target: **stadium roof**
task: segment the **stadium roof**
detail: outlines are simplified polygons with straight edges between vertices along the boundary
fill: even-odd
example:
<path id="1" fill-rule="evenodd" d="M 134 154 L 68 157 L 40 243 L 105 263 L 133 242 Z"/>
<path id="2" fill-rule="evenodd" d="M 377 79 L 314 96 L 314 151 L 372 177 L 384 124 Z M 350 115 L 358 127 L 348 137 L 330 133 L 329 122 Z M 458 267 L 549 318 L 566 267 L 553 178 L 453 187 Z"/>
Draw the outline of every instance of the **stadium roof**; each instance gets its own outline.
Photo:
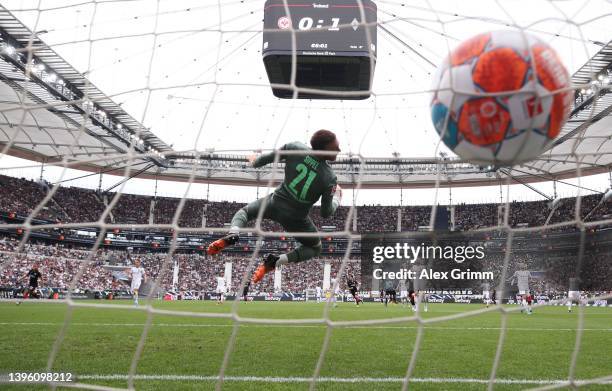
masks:
<path id="1" fill-rule="evenodd" d="M 196 152 L 175 150 L 91 83 L 87 74 L 80 73 L 39 38 L 45 31 L 34 33 L 5 8 L 0 5 L 0 34 L 3 46 L 0 56 L 0 147 L 8 154 L 50 164 L 67 163 L 72 168 L 122 175 L 128 165 L 132 175 L 147 178 L 241 185 L 265 185 L 278 180 L 281 171 L 268 168 L 255 170 L 246 167 L 245 152 L 208 149 Z M 442 152 L 439 156 L 407 158 L 394 153 L 392 157 L 345 156 L 334 164 L 340 184 L 352 187 L 360 177 L 362 188 L 379 188 L 453 186 L 475 186 L 496 184 L 510 176 L 514 182 L 528 183 L 608 172 L 612 164 L 612 96 L 608 74 L 612 65 L 612 43 L 609 42 L 573 75 L 573 84 L 585 87 L 577 94 L 572 115 L 552 148 L 536 160 L 511 169 L 497 169 L 493 167 L 476 167 Z M 26 66 L 29 52 L 33 54 L 33 65 Z M 387 61 L 381 53 L 379 63 Z"/>
<path id="2" fill-rule="evenodd" d="M 120 164 L 126 160 L 122 157 L 132 144 L 135 154 L 149 153 L 149 147 L 161 152 L 172 151 L 169 147 L 97 88 L 86 77 L 71 66 L 18 20 L 4 7 L 0 5 L 0 35 L 3 46 L 0 63 L 0 92 L 3 97 L 0 109 L 2 113 L 0 145 L 9 146 L 9 154 L 51 163 L 60 162 L 65 157 L 77 167 L 88 169 L 98 169 Z M 160 164 L 160 158 L 155 155 L 141 159 Z"/>

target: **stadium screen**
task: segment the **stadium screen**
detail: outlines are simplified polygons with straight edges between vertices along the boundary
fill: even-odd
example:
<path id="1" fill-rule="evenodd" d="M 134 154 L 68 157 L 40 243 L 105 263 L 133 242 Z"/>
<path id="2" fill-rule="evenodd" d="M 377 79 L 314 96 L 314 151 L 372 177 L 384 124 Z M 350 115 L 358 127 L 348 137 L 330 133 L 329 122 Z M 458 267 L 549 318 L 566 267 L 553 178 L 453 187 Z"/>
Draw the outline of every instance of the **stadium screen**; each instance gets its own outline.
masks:
<path id="1" fill-rule="evenodd" d="M 265 4 L 263 42 L 262 53 L 265 66 L 274 95 L 281 98 L 291 98 L 294 93 L 290 86 L 294 48 L 296 59 L 296 76 L 295 83 L 297 87 L 327 91 L 324 93 L 315 91 L 299 92 L 297 98 L 308 98 L 329 99 L 341 97 L 345 99 L 364 99 L 370 96 L 371 77 L 374 72 L 377 45 L 376 24 L 377 11 L 375 3 L 368 1 L 359 2 L 355 0 L 305 4 L 299 1 L 287 1 L 286 7 L 283 1 L 269 0 Z M 339 95 L 333 92 L 347 92 L 352 93 Z M 363 3 L 363 16 L 359 4 Z M 292 42 L 295 35 L 295 48 Z"/>

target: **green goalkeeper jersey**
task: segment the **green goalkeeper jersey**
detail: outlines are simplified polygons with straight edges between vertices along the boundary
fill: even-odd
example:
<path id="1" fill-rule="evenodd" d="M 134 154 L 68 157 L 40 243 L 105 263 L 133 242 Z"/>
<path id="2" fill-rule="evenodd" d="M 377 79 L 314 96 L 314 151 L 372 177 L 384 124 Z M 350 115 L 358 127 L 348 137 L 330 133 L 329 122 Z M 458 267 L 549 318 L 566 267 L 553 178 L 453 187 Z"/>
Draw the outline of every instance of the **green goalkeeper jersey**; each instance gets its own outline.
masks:
<path id="1" fill-rule="evenodd" d="M 279 161 L 285 163 L 283 183 L 274 191 L 274 196 L 286 201 L 298 211 L 307 215 L 313 205 L 321 198 L 321 217 L 328 217 L 332 215 L 338 206 L 338 202 L 334 198 L 337 181 L 336 175 L 323 157 L 307 154 L 313 150 L 300 142 L 293 142 L 282 146 L 279 150 Z M 274 161 L 275 152 L 262 155 L 254 161 L 253 167 L 261 167 Z M 307 151 L 302 154 L 283 154 L 283 151 Z"/>

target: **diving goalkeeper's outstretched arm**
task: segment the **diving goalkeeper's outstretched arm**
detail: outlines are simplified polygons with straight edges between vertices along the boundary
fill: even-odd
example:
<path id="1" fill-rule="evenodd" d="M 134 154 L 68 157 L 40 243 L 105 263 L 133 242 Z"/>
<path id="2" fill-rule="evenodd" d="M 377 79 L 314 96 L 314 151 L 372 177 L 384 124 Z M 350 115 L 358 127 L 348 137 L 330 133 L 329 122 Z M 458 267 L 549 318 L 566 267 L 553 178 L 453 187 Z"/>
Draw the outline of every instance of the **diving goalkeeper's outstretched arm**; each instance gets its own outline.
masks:
<path id="1" fill-rule="evenodd" d="M 271 152 L 269 153 L 264 154 L 257 156 L 258 155 L 253 155 L 248 158 L 251 165 L 255 168 L 259 168 L 272 163 L 274 161 L 276 153 L 275 152 Z"/>
<path id="2" fill-rule="evenodd" d="M 256 156 L 258 155 L 252 155 L 248 157 L 249 161 L 254 168 L 259 168 L 269 164 L 273 163 L 277 154 L 279 155 L 279 162 L 284 162 L 288 156 L 292 156 L 287 154 L 283 154 L 283 151 L 304 151 L 310 149 L 303 144 L 299 142 L 294 142 L 283 145 L 278 151 L 274 151 Z M 292 155 L 298 158 L 302 158 L 305 156 L 299 154 Z"/>

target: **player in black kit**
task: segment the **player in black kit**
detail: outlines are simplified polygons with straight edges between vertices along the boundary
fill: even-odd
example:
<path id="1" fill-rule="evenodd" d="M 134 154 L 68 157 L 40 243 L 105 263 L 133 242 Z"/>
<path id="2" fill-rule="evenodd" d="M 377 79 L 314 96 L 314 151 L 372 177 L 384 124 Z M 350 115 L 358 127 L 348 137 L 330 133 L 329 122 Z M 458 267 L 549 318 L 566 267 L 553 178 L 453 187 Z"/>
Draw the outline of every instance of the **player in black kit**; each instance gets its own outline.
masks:
<path id="1" fill-rule="evenodd" d="M 243 289 L 242 295 L 243 297 L 243 301 L 246 302 L 248 301 L 248 292 L 250 288 L 251 281 L 249 279 Z"/>
<path id="2" fill-rule="evenodd" d="M 38 291 L 38 279 L 42 280 L 42 275 L 38 269 L 38 265 L 35 263 L 27 274 L 27 278 L 29 279 L 28 288 L 28 296 L 31 297 L 40 298 Z"/>
<path id="3" fill-rule="evenodd" d="M 357 286 L 357 282 L 354 276 L 350 275 L 348 276 L 347 277 L 347 285 L 349 289 L 350 292 L 354 298 L 357 306 L 362 302 L 362 300 L 357 294 L 357 290 L 358 290 Z"/>
<path id="4" fill-rule="evenodd" d="M 390 301 L 395 304 L 397 304 L 396 293 L 396 291 L 394 283 L 390 280 L 386 280 L 384 281 L 385 289 L 384 291 L 385 295 L 384 303 L 386 307 L 387 306 L 389 301 Z"/>

